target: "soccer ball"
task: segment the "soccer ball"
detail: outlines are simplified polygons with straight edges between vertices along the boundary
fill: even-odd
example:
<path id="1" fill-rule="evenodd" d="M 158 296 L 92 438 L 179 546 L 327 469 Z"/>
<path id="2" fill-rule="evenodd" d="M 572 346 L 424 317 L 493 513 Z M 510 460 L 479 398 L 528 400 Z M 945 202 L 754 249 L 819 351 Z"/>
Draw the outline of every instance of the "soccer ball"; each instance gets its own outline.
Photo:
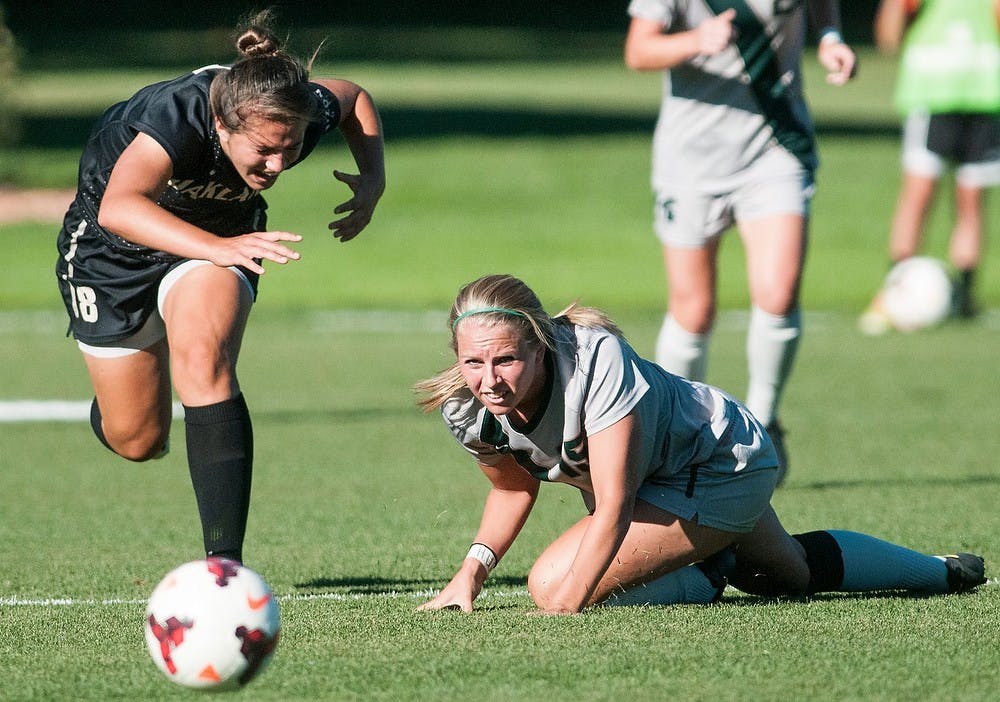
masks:
<path id="1" fill-rule="evenodd" d="M 931 257 L 919 256 L 906 259 L 896 264 L 889 273 L 884 284 L 880 304 L 891 325 L 900 331 L 913 331 L 935 325 L 943 321 L 950 314 L 953 290 L 946 267 L 940 260 Z"/>
<path id="2" fill-rule="evenodd" d="M 149 600 L 145 615 L 145 636 L 149 651 L 158 668 L 172 681 L 184 687 L 213 690 L 237 689 L 247 684 L 269 663 L 278 642 L 280 627 L 279 609 L 276 599 L 268 585 L 257 573 L 235 561 L 219 558 L 210 558 L 186 563 L 169 572 L 155 588 Z"/>

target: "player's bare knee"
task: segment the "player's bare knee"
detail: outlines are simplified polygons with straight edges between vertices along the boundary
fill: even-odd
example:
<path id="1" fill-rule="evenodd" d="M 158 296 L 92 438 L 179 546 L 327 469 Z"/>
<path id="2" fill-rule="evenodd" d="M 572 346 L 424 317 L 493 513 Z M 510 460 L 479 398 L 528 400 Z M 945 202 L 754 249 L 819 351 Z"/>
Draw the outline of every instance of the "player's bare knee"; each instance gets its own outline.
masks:
<path id="1" fill-rule="evenodd" d="M 714 326 L 715 316 L 714 304 L 712 300 L 687 299 L 677 301 L 671 300 L 670 313 L 681 327 L 692 334 L 705 334 L 710 332 Z"/>
<path id="2" fill-rule="evenodd" d="M 187 391 L 203 391 L 221 386 L 229 387 L 232 383 L 235 361 L 215 346 L 209 345 L 195 345 L 184 349 L 172 351 L 171 360 L 173 382 L 183 400 Z"/>
<path id="3" fill-rule="evenodd" d="M 540 559 L 532 568 L 528 576 L 528 591 L 537 607 L 543 610 L 552 599 L 553 589 L 558 582 L 551 567 L 543 567 Z"/>
<path id="4" fill-rule="evenodd" d="M 109 444 L 118 455 L 130 461 L 141 462 L 155 458 L 162 455 L 168 439 L 168 433 L 158 428 L 143 428 L 122 433 L 106 432 Z"/>

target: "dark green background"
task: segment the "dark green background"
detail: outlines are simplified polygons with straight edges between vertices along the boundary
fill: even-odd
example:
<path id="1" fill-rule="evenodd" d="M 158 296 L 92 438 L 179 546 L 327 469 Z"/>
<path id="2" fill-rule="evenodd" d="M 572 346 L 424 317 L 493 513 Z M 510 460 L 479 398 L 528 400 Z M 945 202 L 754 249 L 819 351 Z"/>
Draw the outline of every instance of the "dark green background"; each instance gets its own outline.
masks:
<path id="1" fill-rule="evenodd" d="M 31 50 L 42 49 L 67 41 L 85 45 L 89 34 L 113 30 L 187 29 L 232 26 L 236 18 L 250 9 L 271 5 L 278 7 L 285 22 L 298 27 L 311 26 L 364 25 L 390 27 L 415 26 L 481 26 L 623 31 L 627 24 L 627 0 L 560 0 L 545 2 L 534 0 L 451 0 L 433 3 L 415 0 L 371 0 L 253 3 L 230 0 L 175 0 L 171 2 L 89 2 L 62 0 L 8 0 L 5 4 L 10 26 L 22 44 Z M 878 0 L 843 0 L 841 4 L 846 36 L 856 42 L 869 41 L 871 34 L 871 23 Z"/>

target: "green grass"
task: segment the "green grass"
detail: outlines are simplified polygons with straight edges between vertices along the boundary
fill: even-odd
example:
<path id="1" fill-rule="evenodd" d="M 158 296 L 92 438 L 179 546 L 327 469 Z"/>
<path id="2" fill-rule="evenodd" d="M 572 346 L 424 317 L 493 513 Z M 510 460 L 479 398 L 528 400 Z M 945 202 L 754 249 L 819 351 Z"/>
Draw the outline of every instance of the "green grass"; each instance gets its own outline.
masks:
<path id="1" fill-rule="evenodd" d="M 664 302 L 661 263 L 649 224 L 648 150 L 659 85 L 609 63 L 586 67 L 498 64 L 358 64 L 343 72 L 371 88 L 385 108 L 389 188 L 369 231 L 347 246 L 332 241 L 324 225 L 345 192 L 328 171 L 351 166 L 343 146 L 336 143 L 285 176 L 269 197 L 271 226 L 304 233 L 302 261 L 269 271 L 244 344 L 240 378 L 253 411 L 257 456 L 247 558 L 282 598 L 283 638 L 274 662 L 247 694 L 263 700 L 655 700 L 671 695 L 693 700 L 833 700 L 993 699 L 997 688 L 996 621 L 1000 478 L 995 461 L 996 312 L 973 325 L 951 324 L 916 335 L 860 336 L 853 322 L 884 272 L 885 237 L 898 181 L 898 143 L 887 101 L 891 64 L 867 56 L 858 85 L 840 91 L 811 82 L 823 157 L 805 285 L 806 331 L 783 413 L 793 464 L 789 482 L 773 500 L 788 529 L 843 528 L 863 531 L 934 553 L 965 549 L 986 555 L 992 582 L 971 596 L 928 597 L 831 595 L 804 601 L 769 602 L 730 591 L 721 606 L 594 611 L 572 618 L 532 618 L 524 579 L 536 555 L 583 510 L 574 490 L 547 485 L 524 533 L 493 576 L 473 616 L 413 611 L 451 576 L 477 526 L 487 484 L 439 422 L 415 408 L 410 385 L 449 363 L 443 313 L 458 286 L 484 272 L 506 271 L 524 276 L 553 311 L 578 296 L 613 313 L 641 353 L 650 353 Z M 178 420 L 169 457 L 137 466 L 114 458 L 97 443 L 85 422 L 0 423 L 0 675 L 4 700 L 194 699 L 162 678 L 146 654 L 141 627 L 143 601 L 167 569 L 199 555 L 200 535 Z M 91 393 L 79 354 L 68 339 L 53 279 L 55 225 L 24 224 L 0 227 L 0 243 L 8 253 L 0 281 L 0 399 L 88 399 Z M 742 250 L 732 235 L 723 247 L 720 323 L 712 347 L 709 380 L 740 396 L 745 385 Z M 25 114 L 44 114 L 51 101 L 69 109 L 73 90 L 102 97 L 77 109 L 80 119 L 150 77 L 123 72 L 111 82 L 106 74 L 35 74 L 22 94 Z M 76 149 L 35 147 L 0 153 L 0 175 L 14 171 L 25 185 L 73 185 Z M 980 282 L 987 307 L 1000 304 L 996 258 L 988 258 Z M 949 206 L 942 204 L 932 222 L 930 251 L 944 252 Z"/>
<path id="2" fill-rule="evenodd" d="M 422 415 L 413 405 L 409 385 L 447 362 L 442 314 L 401 316 L 401 332 L 384 331 L 379 320 L 330 311 L 292 313 L 262 305 L 251 325 L 242 361 L 243 386 L 254 411 L 258 455 L 247 556 L 281 597 L 284 633 L 274 664 L 253 686 L 254 699 L 292 700 L 557 699 L 660 699 L 666 686 L 691 699 L 989 699 L 998 662 L 992 628 L 1000 597 L 994 580 L 974 595 L 931 598 L 832 595 L 806 601 L 767 602 L 731 591 L 721 606 L 590 612 L 570 619 L 530 618 L 524 578 L 535 555 L 582 511 L 579 498 L 565 486 L 548 486 L 522 537 L 494 575 L 473 615 L 414 613 L 414 607 L 450 577 L 476 528 L 487 484 L 435 417 Z M 171 455 L 158 463 L 134 465 L 116 459 L 99 446 L 85 423 L 0 424 L 0 503 L 4 566 L 0 581 L 0 669 L 7 699 L 181 699 L 189 696 L 165 681 L 148 659 L 141 636 L 142 602 L 166 569 L 198 555 L 200 538 L 178 422 Z M 996 564 L 1000 486 L 991 448 L 994 327 L 949 325 L 925 334 L 871 339 L 857 335 L 850 314 L 813 314 L 785 409 L 794 471 L 774 502 L 789 529 L 844 528 L 868 532 L 930 552 L 973 550 Z M 88 398 L 82 364 L 71 342 L 59 339 L 62 322 L 56 313 L 6 314 L 0 351 L 17 369 L 0 380 L 0 398 Z M 713 348 L 712 379 L 739 394 L 744 383 L 740 318 L 726 314 Z M 639 315 L 620 319 L 638 348 L 650 349 L 656 321 Z M 74 604 L 40 603 L 66 597 Z M 36 604 L 10 604 L 13 596 Z"/>

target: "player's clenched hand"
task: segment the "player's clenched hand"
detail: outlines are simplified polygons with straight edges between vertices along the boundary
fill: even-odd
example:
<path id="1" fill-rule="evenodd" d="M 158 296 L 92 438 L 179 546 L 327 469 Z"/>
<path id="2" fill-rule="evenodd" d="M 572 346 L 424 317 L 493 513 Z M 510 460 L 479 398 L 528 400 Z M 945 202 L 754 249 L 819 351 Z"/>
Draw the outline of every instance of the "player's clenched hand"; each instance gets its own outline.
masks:
<path id="1" fill-rule="evenodd" d="M 702 22 L 696 29 L 699 54 L 709 56 L 717 54 L 724 50 L 731 43 L 735 33 L 732 23 L 736 16 L 736 11 L 731 8 L 718 15 Z"/>
<path id="2" fill-rule="evenodd" d="M 840 41 L 821 41 L 818 50 L 818 58 L 820 63 L 827 72 L 826 82 L 833 85 L 844 85 L 857 74 L 857 57 L 853 50 L 846 44 Z"/>
<path id="3" fill-rule="evenodd" d="M 353 198 L 337 206 L 334 210 L 335 214 L 350 213 L 339 220 L 332 221 L 329 226 L 335 237 L 344 242 L 349 241 L 359 234 L 369 223 L 373 215 L 374 210 L 384 190 L 384 183 L 378 178 L 344 173 L 340 171 L 334 171 L 334 177 L 349 186 L 353 193 Z"/>
<path id="4" fill-rule="evenodd" d="M 258 274 L 263 274 L 265 270 L 259 261 L 265 260 L 280 264 L 299 259 L 301 254 L 280 242 L 297 242 L 302 240 L 301 235 L 280 231 L 268 231 L 264 232 L 255 232 L 235 237 L 217 239 L 209 260 L 216 265 L 225 267 L 235 265 L 242 266 Z"/>

